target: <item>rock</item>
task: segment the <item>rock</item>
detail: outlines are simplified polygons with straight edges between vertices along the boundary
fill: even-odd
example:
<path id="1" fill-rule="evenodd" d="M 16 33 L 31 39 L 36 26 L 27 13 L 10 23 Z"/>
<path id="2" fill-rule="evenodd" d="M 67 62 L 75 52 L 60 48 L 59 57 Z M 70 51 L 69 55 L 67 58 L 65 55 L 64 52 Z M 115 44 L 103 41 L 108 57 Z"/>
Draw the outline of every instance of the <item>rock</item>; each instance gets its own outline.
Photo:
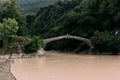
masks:
<path id="1" fill-rule="evenodd" d="M 43 48 L 41 48 L 41 49 L 37 51 L 36 55 L 38 56 L 42 56 L 45 55 L 45 52 Z"/>
<path id="2" fill-rule="evenodd" d="M 5 59 L 0 59 L 0 80 L 16 80 L 16 79 L 10 71 L 11 63 L 12 61 L 13 63 L 13 61 Z"/>

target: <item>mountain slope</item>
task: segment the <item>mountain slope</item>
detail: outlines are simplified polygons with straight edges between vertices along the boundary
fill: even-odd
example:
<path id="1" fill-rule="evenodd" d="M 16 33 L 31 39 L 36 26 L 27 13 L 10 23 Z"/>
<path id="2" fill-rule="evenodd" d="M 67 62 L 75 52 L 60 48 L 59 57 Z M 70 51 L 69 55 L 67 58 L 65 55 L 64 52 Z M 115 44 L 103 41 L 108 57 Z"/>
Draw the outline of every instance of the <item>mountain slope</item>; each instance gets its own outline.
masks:
<path id="1" fill-rule="evenodd" d="M 20 4 L 19 9 L 22 13 L 29 14 L 35 14 L 39 9 L 41 7 L 48 6 L 46 5 L 52 4 L 58 0 L 17 0 L 19 4 Z"/>

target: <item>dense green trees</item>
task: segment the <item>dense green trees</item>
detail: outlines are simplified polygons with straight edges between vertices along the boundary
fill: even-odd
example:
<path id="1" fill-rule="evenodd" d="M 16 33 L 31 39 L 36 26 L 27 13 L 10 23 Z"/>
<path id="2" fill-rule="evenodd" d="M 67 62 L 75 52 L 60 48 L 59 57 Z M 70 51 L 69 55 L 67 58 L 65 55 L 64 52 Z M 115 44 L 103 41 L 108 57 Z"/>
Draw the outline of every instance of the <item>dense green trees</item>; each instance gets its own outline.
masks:
<path id="1" fill-rule="evenodd" d="M 34 19 L 34 21 L 31 26 L 29 26 L 31 29 L 31 34 L 34 35 L 42 35 L 42 38 L 47 38 L 61 35 L 65 34 L 69 34 L 81 36 L 88 38 L 90 38 L 95 35 L 93 35 L 95 31 L 104 32 L 108 31 L 107 32 L 108 34 L 114 30 L 118 30 L 120 27 L 119 23 L 120 13 L 120 1 L 118 0 L 74 0 L 66 1 L 68 0 L 57 1 L 54 5 L 50 5 L 46 7 L 40 9 L 36 15 L 31 19 Z M 83 48 L 83 44 L 81 44 L 73 40 L 61 40 L 63 41 L 58 41 L 48 44 L 48 45 L 47 49 L 51 48 L 56 49 L 61 49 L 62 46 L 62 50 L 69 50 L 74 51 L 74 49 L 77 50 L 81 51 Z M 67 45 L 71 43 L 71 47 Z M 110 35 L 108 35 L 112 37 L 109 38 L 112 38 L 113 37 Z"/>
<path id="2" fill-rule="evenodd" d="M 40 37 L 34 36 L 33 39 L 29 42 L 30 43 L 24 46 L 24 50 L 26 53 L 30 53 L 37 52 L 39 49 L 44 47 L 43 41 L 42 41 Z"/>
<path id="3" fill-rule="evenodd" d="M 0 4 L 0 54 L 7 54 L 18 53 L 23 50 L 24 46 L 28 44 L 29 44 L 30 40 L 30 38 L 25 37 L 27 33 L 26 26 L 26 21 L 24 16 L 20 14 L 17 10 L 17 1 L 15 0 L 7 0 L 5 1 L 1 1 Z"/>
<path id="4" fill-rule="evenodd" d="M 70 1 L 64 1 L 66 2 L 62 1 L 58 1 L 55 5 L 50 5 L 46 7 L 40 9 L 35 17 L 35 20 L 31 29 L 32 29 L 32 33 L 35 34 L 33 33 L 38 34 L 42 34 L 48 32 L 50 28 L 57 26 L 61 26 L 62 21 L 61 20 L 62 16 L 63 16 L 67 13 L 77 5 L 81 2 L 76 3 L 78 2 L 75 2 L 78 0 L 76 0 L 72 2 Z"/>
<path id="5" fill-rule="evenodd" d="M 25 28 L 26 24 L 25 17 L 18 12 L 17 10 L 17 6 L 18 4 L 16 0 L 10 0 L 2 2 L 1 3 L 0 16 L 0 21 L 1 23 L 3 19 L 6 18 L 7 19 L 8 18 L 15 19 L 18 23 L 19 29 L 17 33 L 19 35 L 26 35 L 26 26 Z"/>
<path id="6" fill-rule="evenodd" d="M 3 23 L 0 23 L 0 33 L 4 35 L 15 35 L 17 32 L 19 28 L 17 21 L 14 19 L 9 19 L 11 18 L 7 19 L 3 19 Z"/>
<path id="7" fill-rule="evenodd" d="M 19 45 L 17 45 L 17 41 L 12 38 L 12 36 L 16 35 L 17 32 L 19 28 L 17 21 L 14 19 L 9 18 L 7 19 L 3 19 L 2 23 L 0 23 L 0 45 L 1 43 L 0 49 L 0 53 L 4 53 L 3 54 L 7 53 L 11 53 L 16 51 L 19 49 L 17 49 Z"/>
<path id="8" fill-rule="evenodd" d="M 117 35 L 110 34 L 107 32 L 101 32 L 98 31 L 94 32 L 94 34 L 91 39 L 92 39 L 92 41 L 97 51 L 101 52 L 102 55 L 102 52 L 112 52 L 110 53 L 115 55 L 120 52 L 120 36 L 115 36 Z"/>

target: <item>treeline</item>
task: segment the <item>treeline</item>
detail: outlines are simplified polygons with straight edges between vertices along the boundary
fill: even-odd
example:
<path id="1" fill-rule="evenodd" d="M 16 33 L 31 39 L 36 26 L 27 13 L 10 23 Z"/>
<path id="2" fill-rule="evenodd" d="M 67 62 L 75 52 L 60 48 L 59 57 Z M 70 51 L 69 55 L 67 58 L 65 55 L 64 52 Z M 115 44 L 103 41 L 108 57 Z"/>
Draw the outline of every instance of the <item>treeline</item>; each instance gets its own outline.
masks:
<path id="1" fill-rule="evenodd" d="M 119 24 L 120 18 L 120 1 L 118 0 L 69 0 L 71 1 L 66 0 L 62 0 L 57 2 L 53 5 L 50 5 L 46 7 L 41 8 L 35 16 L 27 16 L 27 25 L 30 30 L 31 35 L 41 35 L 42 38 L 46 38 L 53 37 L 61 35 L 69 34 L 74 35 L 80 36 L 88 38 L 92 40 L 98 52 L 112 52 L 112 54 L 116 54 L 116 53 L 120 52 L 120 36 L 118 36 L 118 32 L 115 36 L 115 33 L 112 31 L 118 31 L 119 33 L 120 26 L 120 22 Z M 76 52 L 85 51 L 88 47 L 82 43 L 72 40 L 61 40 L 48 44 L 46 47 L 47 50 L 53 49 L 57 50 L 68 51 L 72 51 Z"/>

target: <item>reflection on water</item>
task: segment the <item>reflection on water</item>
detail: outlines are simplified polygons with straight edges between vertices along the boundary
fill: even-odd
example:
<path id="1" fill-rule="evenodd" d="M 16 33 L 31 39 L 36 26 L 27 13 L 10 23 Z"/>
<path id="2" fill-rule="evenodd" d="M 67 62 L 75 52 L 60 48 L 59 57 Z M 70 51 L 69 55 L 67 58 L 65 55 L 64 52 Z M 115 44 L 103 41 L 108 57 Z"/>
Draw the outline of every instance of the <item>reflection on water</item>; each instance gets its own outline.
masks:
<path id="1" fill-rule="evenodd" d="M 59 54 L 55 52 L 48 52 L 46 56 L 39 58 L 21 59 L 16 59 L 15 62 L 12 66 L 12 72 L 18 80 L 120 80 L 120 56 L 98 56 L 80 55 L 65 54 Z"/>

